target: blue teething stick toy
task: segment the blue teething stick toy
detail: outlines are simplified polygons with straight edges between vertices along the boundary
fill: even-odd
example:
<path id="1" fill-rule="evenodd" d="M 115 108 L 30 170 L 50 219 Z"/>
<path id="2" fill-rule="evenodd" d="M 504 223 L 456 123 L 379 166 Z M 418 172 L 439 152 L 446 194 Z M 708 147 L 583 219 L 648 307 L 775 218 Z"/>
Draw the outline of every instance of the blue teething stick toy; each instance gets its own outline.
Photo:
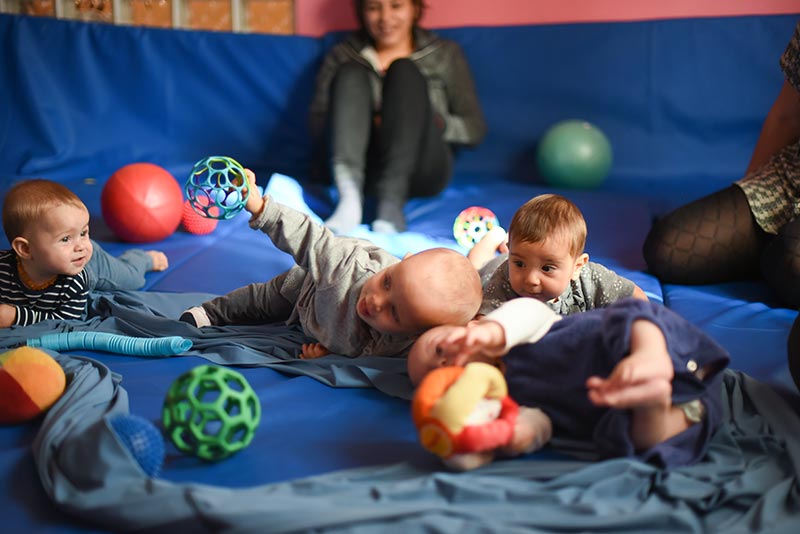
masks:
<path id="1" fill-rule="evenodd" d="M 157 338 L 140 338 L 100 332 L 67 332 L 65 333 L 47 334 L 38 338 L 28 339 L 27 346 L 43 348 L 56 351 L 67 350 L 97 350 L 127 355 L 142 356 L 168 356 L 180 354 L 192 348 L 192 341 L 179 336 L 172 336 Z"/>

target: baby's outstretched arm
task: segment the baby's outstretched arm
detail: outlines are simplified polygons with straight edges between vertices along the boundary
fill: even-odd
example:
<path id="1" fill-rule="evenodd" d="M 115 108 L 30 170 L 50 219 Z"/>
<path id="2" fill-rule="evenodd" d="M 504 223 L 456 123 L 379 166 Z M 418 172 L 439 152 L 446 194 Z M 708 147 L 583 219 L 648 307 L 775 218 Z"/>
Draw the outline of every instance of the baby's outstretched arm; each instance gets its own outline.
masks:
<path id="1" fill-rule="evenodd" d="M 634 290 L 632 296 L 634 298 L 636 298 L 640 300 L 648 301 L 649 299 L 645 293 L 639 286 L 634 284 Z"/>
<path id="2" fill-rule="evenodd" d="M 497 253 L 508 253 L 507 238 L 506 232 L 500 226 L 496 226 L 484 235 L 479 242 L 474 245 L 468 254 L 468 258 L 475 269 L 479 270 L 490 261 L 494 258 Z"/>
<path id="3" fill-rule="evenodd" d="M 652 322 L 645 320 L 635 320 L 631 326 L 631 350 L 629 355 L 618 363 L 608 378 L 590 377 L 586 383 L 590 400 L 598 405 L 631 410 L 630 438 L 636 450 L 646 450 L 686 430 L 691 424 L 682 409 L 672 405 L 672 380 L 674 376 L 674 369 L 662 331 Z"/>
<path id="4" fill-rule="evenodd" d="M 607 378 L 595 376 L 588 378 L 586 384 L 590 401 L 597 405 L 626 409 L 649 405 L 662 405 L 669 402 L 672 389 L 671 382 L 674 376 L 674 368 L 667 349 L 666 340 L 659 327 L 647 320 L 636 320 L 631 325 L 631 349 L 629 355 L 618 363 Z"/>
<path id="5" fill-rule="evenodd" d="M 452 470 L 461 471 L 471 470 L 490 463 L 495 459 L 496 453 L 505 457 L 514 457 L 533 452 L 544 446 L 552 438 L 552 423 L 549 417 L 539 409 L 523 406 L 519 406 L 519 412 L 514 427 L 513 435 L 509 443 L 497 449 L 479 452 L 474 452 L 458 454 L 445 459 L 444 463 Z"/>
<path id="6" fill-rule="evenodd" d="M 520 406 L 513 436 L 511 442 L 502 448 L 501 452 L 508 456 L 516 456 L 529 453 L 539 449 L 549 442 L 552 437 L 553 432 L 551 419 L 539 408 L 533 408 L 525 406 Z"/>
<path id="7" fill-rule="evenodd" d="M 465 365 L 471 361 L 482 360 L 490 360 L 502 356 L 505 352 L 506 341 L 504 327 L 499 323 L 491 319 L 478 322 L 472 322 L 468 326 L 455 329 L 447 336 L 441 344 L 441 348 L 445 356 L 447 356 L 452 365 L 461 366 Z"/>

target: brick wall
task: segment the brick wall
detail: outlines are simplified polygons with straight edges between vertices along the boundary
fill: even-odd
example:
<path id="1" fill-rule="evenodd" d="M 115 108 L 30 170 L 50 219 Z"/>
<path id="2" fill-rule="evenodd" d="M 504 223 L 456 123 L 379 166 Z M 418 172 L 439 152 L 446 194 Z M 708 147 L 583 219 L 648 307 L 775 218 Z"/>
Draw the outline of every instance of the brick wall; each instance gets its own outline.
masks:
<path id="1" fill-rule="evenodd" d="M 34 16 L 45 16 L 79 20 L 165 28 L 181 28 L 218 31 L 236 31 L 252 33 L 295 34 L 295 0 L 119 0 L 120 12 L 114 14 L 114 2 L 110 0 L 19 0 L 18 5 L 11 1 L 1 5 L 3 11 L 11 11 Z M 58 10 L 56 2 L 61 2 Z M 180 2 L 177 6 L 172 2 Z"/>

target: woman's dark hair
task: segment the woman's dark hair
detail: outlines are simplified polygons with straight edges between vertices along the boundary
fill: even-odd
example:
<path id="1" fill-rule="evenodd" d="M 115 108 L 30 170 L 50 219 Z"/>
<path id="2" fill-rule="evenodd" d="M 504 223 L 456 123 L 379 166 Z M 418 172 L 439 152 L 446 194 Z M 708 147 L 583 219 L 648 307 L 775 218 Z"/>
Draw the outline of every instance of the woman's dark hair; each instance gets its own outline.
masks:
<path id="1" fill-rule="evenodd" d="M 371 40 L 371 39 L 366 29 L 366 24 L 364 18 L 365 3 L 369 0 L 354 0 L 355 13 L 359 24 L 359 28 L 365 38 Z M 416 27 L 423 14 L 426 7 L 424 0 L 411 0 L 417 11 L 417 15 L 414 21 L 414 26 Z"/>

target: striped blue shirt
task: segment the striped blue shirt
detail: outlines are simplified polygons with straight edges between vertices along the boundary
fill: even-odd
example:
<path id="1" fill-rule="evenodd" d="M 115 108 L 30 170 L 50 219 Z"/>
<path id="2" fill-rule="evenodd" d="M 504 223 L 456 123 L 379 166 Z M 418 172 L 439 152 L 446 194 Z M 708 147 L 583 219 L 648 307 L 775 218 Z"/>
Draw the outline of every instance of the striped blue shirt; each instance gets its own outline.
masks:
<path id="1" fill-rule="evenodd" d="M 16 317 L 14 325 L 24 326 L 50 319 L 84 319 L 88 297 L 87 275 L 85 269 L 75 276 L 59 275 L 54 284 L 42 290 L 33 290 L 24 285 L 20 279 L 17 267 L 16 255 L 13 250 L 1 250 L 0 255 L 0 303 L 8 304 L 16 307 Z"/>

